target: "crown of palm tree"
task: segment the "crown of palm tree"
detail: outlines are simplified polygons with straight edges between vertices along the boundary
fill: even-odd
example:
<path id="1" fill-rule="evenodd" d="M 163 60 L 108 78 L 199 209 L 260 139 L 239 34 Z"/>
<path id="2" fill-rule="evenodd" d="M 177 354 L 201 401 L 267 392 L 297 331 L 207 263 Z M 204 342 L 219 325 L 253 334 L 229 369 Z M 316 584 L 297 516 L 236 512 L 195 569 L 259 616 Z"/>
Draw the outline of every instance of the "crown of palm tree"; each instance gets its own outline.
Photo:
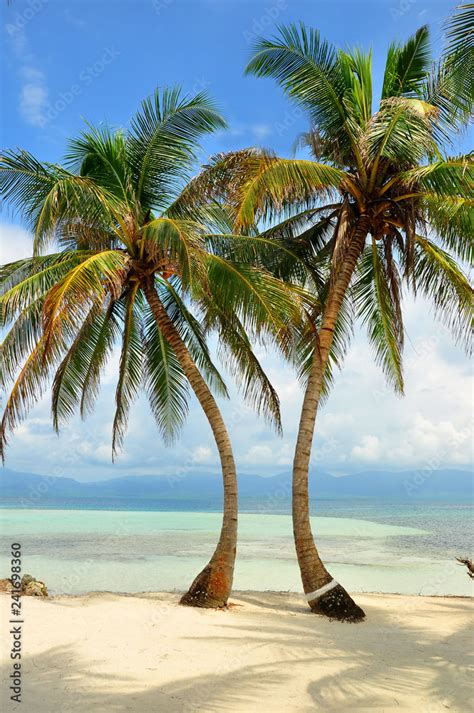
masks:
<path id="1" fill-rule="evenodd" d="M 439 63 L 431 62 L 428 29 L 422 26 L 404 45 L 394 43 L 389 47 L 378 110 L 373 111 L 371 52 L 337 50 L 321 38 L 318 31 L 294 26 L 282 27 L 278 38 L 258 41 L 246 72 L 275 79 L 310 118 L 311 129 L 298 143 L 310 149 L 312 159 L 284 159 L 257 149 L 216 156 L 188 188 L 192 196 L 217 197 L 232 215 L 236 230 L 253 234 L 257 225 L 268 226 L 261 235 L 264 239 L 283 241 L 299 259 L 273 257 L 266 251 L 266 265 L 285 279 L 307 279 L 308 273 L 301 270 L 301 260 L 308 266 L 320 300 L 309 317 L 318 322 L 354 237 L 354 229 L 363 216 L 370 241 L 362 244 L 350 295 L 346 295 L 338 318 L 332 359 L 340 359 L 348 340 L 352 319 L 351 310 L 365 321 L 376 356 L 397 391 L 404 390 L 401 359 L 404 333 L 400 303 L 403 277 L 411 288 L 431 298 L 436 312 L 454 332 L 456 338 L 468 342 L 472 323 L 472 290 L 458 263 L 473 260 L 474 176 L 472 155 L 448 156 L 443 152 L 473 112 L 472 51 L 464 52 L 451 45 Z M 302 374 L 308 373 L 315 341 L 308 332 L 297 355 Z"/>
<path id="2" fill-rule="evenodd" d="M 130 407 L 141 387 L 146 390 L 153 415 L 164 438 L 172 439 L 185 419 L 188 405 L 188 382 L 175 354 L 158 327 L 142 290 L 151 284 L 209 387 L 224 396 L 227 389 L 210 356 L 205 339 L 206 330 L 217 329 L 229 368 L 235 372 L 245 395 L 279 427 L 279 400 L 251 349 L 251 335 L 278 334 L 289 320 L 298 318 L 298 300 L 288 287 L 262 269 L 243 264 L 237 252 L 241 239 L 228 230 L 229 220 L 219 206 L 196 204 L 182 198 L 195 160 L 199 137 L 225 125 L 221 116 L 204 92 L 187 99 L 175 88 L 146 99 L 127 133 L 91 127 L 71 144 L 64 166 L 41 163 L 25 151 L 7 152 L 0 157 L 0 188 L 2 196 L 27 219 L 34 236 L 34 256 L 1 267 L 1 324 L 9 330 L 2 345 L 3 387 L 12 382 L 1 425 L 0 446 L 3 455 L 8 431 L 22 419 L 53 376 L 52 412 L 56 429 L 79 408 L 82 415 L 91 410 L 97 395 L 102 371 L 116 342 L 122 342 L 113 428 L 113 453 L 122 445 Z M 58 250 L 44 254 L 53 241 Z"/>

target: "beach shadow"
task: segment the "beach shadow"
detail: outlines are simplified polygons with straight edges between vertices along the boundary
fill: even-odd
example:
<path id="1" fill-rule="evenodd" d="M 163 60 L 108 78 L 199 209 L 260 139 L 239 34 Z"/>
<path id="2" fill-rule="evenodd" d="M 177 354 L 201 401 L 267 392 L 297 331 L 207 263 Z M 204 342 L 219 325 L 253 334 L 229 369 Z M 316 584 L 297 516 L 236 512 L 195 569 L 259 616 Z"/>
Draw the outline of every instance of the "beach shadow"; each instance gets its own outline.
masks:
<path id="1" fill-rule="evenodd" d="M 345 712 L 349 711 L 388 710 L 391 703 L 394 708 L 400 705 L 397 696 L 416 695 L 419 690 L 425 691 L 430 699 L 430 706 L 419 710 L 437 713 L 449 709 L 457 711 L 468 711 L 473 691 L 473 658 L 474 629 L 462 628 L 445 636 L 440 635 L 436 627 L 436 614 L 428 610 L 426 614 L 433 622 L 429 628 L 419 627 L 404 621 L 404 600 L 400 597 L 400 608 L 396 616 L 373 606 L 367 607 L 370 626 L 369 635 L 360 636 L 365 623 L 354 625 L 330 621 L 309 613 L 302 617 L 287 616 L 287 609 L 282 609 L 282 617 L 279 623 L 255 628 L 238 624 L 229 625 L 229 637 L 216 637 L 231 642 L 236 640 L 232 630 L 237 629 L 258 648 L 284 643 L 286 653 L 285 660 L 273 662 L 275 669 L 281 671 L 291 662 L 293 668 L 313 663 L 317 676 L 306 688 L 315 704 L 312 710 Z M 443 600 L 435 601 L 441 617 L 447 608 L 451 613 L 471 614 L 472 610 L 468 602 L 460 598 L 447 602 Z M 261 596 L 253 594 L 240 596 L 240 600 L 257 606 Z M 343 665 L 344 671 L 324 674 L 324 668 L 331 668 L 332 663 Z M 262 610 L 278 610 L 283 606 L 263 601 Z M 307 611 L 305 605 L 292 607 L 299 613 Z M 464 654 L 462 664 L 455 661 L 457 652 Z M 421 705 L 426 705 L 426 698 Z"/>
<path id="2" fill-rule="evenodd" d="M 236 600 L 245 605 L 216 615 L 216 626 L 210 624 L 210 635 L 181 637 L 181 642 L 192 641 L 196 649 L 211 661 L 224 651 L 232 670 L 219 671 L 219 661 L 211 674 L 185 675 L 188 662 L 184 655 L 175 680 L 145 686 L 144 680 L 130 675 L 103 673 L 100 659 L 82 660 L 72 645 L 52 648 L 37 656 L 26 655 L 23 660 L 25 708 L 40 713 L 160 713 L 218 713 L 248 711 L 271 713 L 280 692 L 291 684 L 296 692 L 294 707 L 288 705 L 287 712 L 336 711 L 340 713 L 405 709 L 401 701 L 409 696 L 420 703 L 418 710 L 432 713 L 468 710 L 471 681 L 469 674 L 469 653 L 472 647 L 472 633 L 462 628 L 443 636 L 433 619 L 426 628 L 418 610 L 417 625 L 404 620 L 403 599 L 395 615 L 374 604 L 367 605 L 368 623 L 355 625 L 332 622 L 312 614 L 293 600 L 295 613 L 286 609 L 286 595 L 267 597 L 256 594 L 236 595 Z M 472 610 L 466 601 L 439 602 L 440 618 L 447 607 L 451 612 L 465 615 Z M 10 661 L 1 670 L 3 681 L 11 673 Z M 3 711 L 19 710 L 14 706 L 4 699 Z M 298 701 L 299 695 L 307 694 L 311 702 L 307 705 Z M 159 672 L 159 662 L 149 660 L 150 670 Z M 2 697 L 9 686 L 2 683 Z M 236 637 L 245 637 L 245 647 Z M 281 610 L 281 618 L 275 618 L 276 610 Z"/>
<path id="3" fill-rule="evenodd" d="M 75 655 L 72 647 L 56 647 L 36 656 L 24 656 L 23 661 L 22 703 L 26 703 L 27 710 L 33 710 L 38 713 L 123 713 L 149 713 L 153 712 L 180 713 L 231 711 L 240 711 L 244 705 L 251 704 L 255 695 L 271 700 L 271 693 L 275 685 L 282 682 L 282 672 L 276 672 L 270 664 L 248 666 L 223 674 L 188 677 L 142 690 L 136 690 L 136 683 L 133 678 L 93 672 L 89 662 L 83 662 Z M 7 680 L 11 672 L 11 666 L 7 664 L 1 667 L 0 675 L 2 686 L 0 701 L 2 711 L 18 711 L 18 704 L 10 701 Z"/>

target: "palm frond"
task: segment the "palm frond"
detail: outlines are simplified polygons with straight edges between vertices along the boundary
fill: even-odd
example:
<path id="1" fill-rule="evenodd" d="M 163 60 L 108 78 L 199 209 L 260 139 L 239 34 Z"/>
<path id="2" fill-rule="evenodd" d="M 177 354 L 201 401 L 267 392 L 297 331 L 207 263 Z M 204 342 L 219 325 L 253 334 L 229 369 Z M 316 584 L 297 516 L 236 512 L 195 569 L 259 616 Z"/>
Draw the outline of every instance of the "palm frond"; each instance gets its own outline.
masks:
<path id="1" fill-rule="evenodd" d="M 245 400 L 272 425 L 281 433 L 282 429 L 279 398 L 276 391 L 272 385 L 254 352 L 251 342 L 245 328 L 236 315 L 228 315 L 217 308 L 213 311 L 212 315 L 208 312 L 207 318 L 209 327 L 217 331 L 219 338 L 219 352 L 222 360 L 226 367 L 233 376 Z"/>
<path id="2" fill-rule="evenodd" d="M 72 416 L 85 399 L 90 406 L 97 392 L 98 378 L 105 361 L 104 346 L 104 337 L 108 337 L 109 354 L 113 341 L 117 336 L 116 323 L 114 331 L 114 302 L 102 309 L 93 303 L 81 327 L 77 330 L 77 334 L 57 370 L 55 374 L 52 386 L 52 406 L 53 424 L 56 430 Z M 96 378 L 91 378 L 94 371 Z"/>
<path id="3" fill-rule="evenodd" d="M 78 251 L 70 251 L 61 254 L 44 256 L 37 258 L 30 258 L 4 267 L 4 276 L 1 282 L 0 291 L 0 324 L 3 326 L 12 320 L 33 301 L 43 296 L 51 289 L 73 269 L 81 264 L 90 257 L 90 253 L 85 253 Z"/>
<path id="4" fill-rule="evenodd" d="M 138 285 L 124 298 L 125 312 L 123 326 L 123 331 L 118 380 L 115 394 L 116 406 L 112 429 L 112 457 L 114 458 L 122 447 L 127 426 L 129 410 L 138 393 L 139 389 L 142 384 L 143 368 L 143 352 L 139 308 L 136 300 Z"/>
<path id="5" fill-rule="evenodd" d="M 455 10 L 446 23 L 446 32 L 447 46 L 445 51 L 449 55 L 459 56 L 462 53 L 470 54 L 470 63 L 473 60 L 472 55 L 474 51 L 474 3 L 464 2 L 457 5 Z"/>
<path id="6" fill-rule="evenodd" d="M 298 321 L 301 316 L 300 298 L 295 289 L 272 276 L 270 273 L 251 265 L 237 264 L 214 255 L 209 255 L 208 281 L 211 299 L 217 303 L 225 314 L 237 316 L 251 333 L 259 334 L 263 331 L 271 331 L 277 333 L 292 321 Z"/>
<path id="7" fill-rule="evenodd" d="M 183 180 L 188 177 L 188 173 L 195 159 L 195 151 L 199 138 L 220 128 L 224 128 L 225 122 L 206 93 L 201 92 L 192 97 L 182 97 L 178 87 L 166 89 L 160 94 L 158 90 L 142 103 L 141 109 L 132 120 L 130 133 L 127 140 L 129 162 L 133 171 L 137 199 L 142 205 L 164 210 L 178 191 Z"/>
<path id="8" fill-rule="evenodd" d="M 245 71 L 260 77 L 272 77 L 279 83 L 292 99 L 296 100 L 309 114 L 314 125 L 326 136 L 330 137 L 346 148 L 356 146 L 357 140 L 353 125 L 347 121 L 347 112 L 344 102 L 345 83 L 336 50 L 320 37 L 319 31 L 300 25 L 293 25 L 279 27 L 279 36 L 269 40 L 259 39 L 254 46 L 254 54 Z"/>
<path id="9" fill-rule="evenodd" d="M 429 298 L 434 307 L 435 314 L 452 332 L 456 341 L 463 344 L 470 355 L 472 348 L 473 306 L 473 290 L 468 280 L 451 256 L 427 238 L 417 235 L 415 243 L 414 269 L 414 282 L 417 290 Z"/>
<path id="10" fill-rule="evenodd" d="M 413 168 L 399 174 L 398 180 L 409 188 L 418 190 L 421 197 L 423 192 L 427 191 L 432 194 L 436 194 L 440 198 L 451 198 L 474 199 L 474 160 L 472 156 L 462 156 L 438 161 L 427 165 Z"/>
<path id="11" fill-rule="evenodd" d="M 147 255 L 155 262 L 156 268 L 164 272 L 177 273 L 180 277 L 184 289 L 192 288 L 195 282 L 202 282 L 205 277 L 205 256 L 203 232 L 202 226 L 195 221 L 165 217 L 161 217 L 153 220 L 145 225 L 142 230 L 144 245 Z"/>
<path id="12" fill-rule="evenodd" d="M 422 200 L 426 215 L 427 222 L 447 249 L 461 260 L 469 264 L 474 263 L 474 198 L 451 197 L 443 198 L 436 194 L 426 192 Z"/>
<path id="13" fill-rule="evenodd" d="M 64 223 L 71 225 L 78 220 L 91 231 L 95 228 L 102 230 L 106 219 L 112 227 L 120 223 L 124 208 L 114 196 L 87 177 L 74 174 L 59 166 L 39 163 L 34 157 L 24 151 L 9 151 L 0 156 L 0 194 L 10 205 L 21 213 L 34 233 L 34 254 L 40 254 L 54 238 L 57 230 L 61 231 L 61 227 Z"/>
<path id="14" fill-rule="evenodd" d="M 152 314 L 149 310 L 148 316 L 144 316 L 143 322 L 144 338 L 144 385 L 152 412 L 160 432 L 165 442 L 172 443 L 178 435 L 186 419 L 188 411 L 189 389 L 188 381 L 174 352 L 158 328 Z"/>
<path id="15" fill-rule="evenodd" d="M 254 225 L 259 219 L 270 221 L 289 210 L 294 210 L 295 204 L 313 204 L 322 197 L 331 198 L 335 189 L 340 187 L 345 178 L 345 174 L 337 169 L 311 161 L 299 160 L 275 159 L 271 158 L 261 164 L 259 172 L 248 181 L 242 188 L 242 197 L 235 221 L 236 230 L 242 230 Z"/>
<path id="16" fill-rule="evenodd" d="M 72 140 L 69 145 L 69 149 L 65 159 L 67 166 L 76 171 L 82 176 L 90 179 L 106 190 L 109 195 L 115 195 L 128 209 L 133 210 L 136 206 L 132 182 L 126 153 L 127 149 L 125 134 L 121 131 L 113 131 L 107 126 L 91 127 L 77 138 Z"/>
<path id="17" fill-rule="evenodd" d="M 437 153 L 437 148 L 434 141 L 430 116 L 433 109 L 419 100 L 400 97 L 383 100 L 378 111 L 371 120 L 364 138 L 364 150 L 372 164 L 371 173 L 375 176 L 378 170 L 380 159 L 385 159 L 402 168 L 418 164 L 423 158 Z"/>
<path id="18" fill-rule="evenodd" d="M 346 88 L 344 94 L 344 104 L 351 121 L 355 121 L 360 128 L 364 130 L 372 115 L 372 52 L 364 53 L 359 49 L 345 52 L 339 51 L 338 56 L 338 60 L 341 66 L 344 77 L 344 83 Z"/>
<path id="19" fill-rule="evenodd" d="M 397 43 L 391 43 L 388 51 L 382 90 L 382 99 L 405 96 L 415 97 L 420 95 L 424 81 L 430 68 L 430 47 L 428 27 L 426 25 L 419 28 L 414 35 L 410 37 L 404 45 Z"/>
<path id="20" fill-rule="evenodd" d="M 93 321 L 91 325 L 90 346 L 88 352 L 88 357 L 85 370 L 82 376 L 82 392 L 79 405 L 81 417 L 85 417 L 87 413 L 91 413 L 99 391 L 101 374 L 121 333 L 123 306 L 122 300 L 110 302 L 106 309 L 102 313 L 101 318 Z"/>
<path id="21" fill-rule="evenodd" d="M 376 361 L 381 365 L 389 382 L 394 388 L 396 392 L 403 393 L 404 385 L 402 367 L 402 355 L 404 330 L 401 316 L 399 284 L 400 279 L 393 264 L 388 264 L 383 252 L 383 247 L 372 239 L 372 245 L 365 250 L 361 257 L 357 279 L 354 285 L 354 296 L 357 314 L 367 326 L 369 339 L 374 349 Z"/>
<path id="22" fill-rule="evenodd" d="M 44 317 L 44 334 L 50 338 L 57 322 L 63 318 L 71 323 L 77 309 L 81 314 L 87 304 L 103 302 L 108 294 L 117 299 L 121 292 L 129 260 L 128 256 L 124 252 L 113 250 L 94 254 L 88 257 L 78 265 L 74 267 L 58 282 L 51 288 L 45 300 L 43 311 Z"/>

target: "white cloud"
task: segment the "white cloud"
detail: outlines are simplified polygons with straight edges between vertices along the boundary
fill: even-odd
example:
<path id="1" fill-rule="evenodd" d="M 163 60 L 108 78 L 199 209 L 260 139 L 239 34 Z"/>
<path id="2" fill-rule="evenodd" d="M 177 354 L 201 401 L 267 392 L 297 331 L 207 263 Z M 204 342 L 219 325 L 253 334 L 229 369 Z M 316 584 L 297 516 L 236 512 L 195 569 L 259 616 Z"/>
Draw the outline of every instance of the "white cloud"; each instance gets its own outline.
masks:
<path id="1" fill-rule="evenodd" d="M 273 133 L 273 128 L 271 124 L 260 123 L 249 124 L 231 120 L 229 129 L 225 131 L 226 136 L 239 137 L 251 136 L 251 140 L 262 141 L 268 137 Z"/>
<path id="2" fill-rule="evenodd" d="M 45 126 L 47 119 L 47 112 L 49 104 L 47 82 L 44 73 L 37 67 L 35 58 L 29 47 L 27 35 L 23 24 L 7 25 L 6 29 L 9 37 L 10 45 L 17 58 L 21 83 L 19 99 L 19 112 L 23 119 L 30 125 L 41 128 Z"/>
<path id="3" fill-rule="evenodd" d="M 216 458 L 214 453 L 209 446 L 201 445 L 194 449 L 192 456 L 192 462 L 196 464 L 210 464 L 215 462 Z"/>
<path id="4" fill-rule="evenodd" d="M 28 257 L 32 256 L 33 246 L 33 239 L 31 233 L 20 226 L 14 225 L 7 223 L 0 223 L 0 264 L 4 264 Z"/>
<path id="5" fill-rule="evenodd" d="M 290 443 L 281 444 L 275 443 L 267 443 L 269 444 L 254 445 L 243 455 L 238 459 L 252 467 L 262 466 L 290 466 L 293 456 L 293 445 Z"/>
<path id="6" fill-rule="evenodd" d="M 352 449 L 351 454 L 355 459 L 370 462 L 376 462 L 380 455 L 380 442 L 378 437 L 370 435 L 363 436 L 361 445 L 354 446 Z"/>
<path id="7" fill-rule="evenodd" d="M 268 137 L 272 132 L 272 127 L 267 124 L 255 124 L 250 127 L 251 132 L 256 139 L 260 141 Z"/>
<path id="8" fill-rule="evenodd" d="M 48 91 L 44 74 L 39 70 L 29 66 L 24 66 L 21 72 L 23 83 L 20 94 L 20 110 L 21 114 L 27 123 L 40 128 L 46 124 L 47 118 L 47 111 L 49 103 L 48 98 Z"/>

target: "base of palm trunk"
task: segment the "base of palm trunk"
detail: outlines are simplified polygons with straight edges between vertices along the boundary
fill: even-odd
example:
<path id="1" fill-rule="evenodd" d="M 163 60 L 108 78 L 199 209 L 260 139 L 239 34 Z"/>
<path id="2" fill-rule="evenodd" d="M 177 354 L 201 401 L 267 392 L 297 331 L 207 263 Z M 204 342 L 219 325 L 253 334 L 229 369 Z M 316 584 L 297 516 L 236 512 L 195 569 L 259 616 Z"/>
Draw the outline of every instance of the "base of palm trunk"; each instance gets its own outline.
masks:
<path id="1" fill-rule="evenodd" d="M 342 586 L 338 585 L 318 598 L 309 602 L 309 606 L 314 613 L 324 615 L 331 619 L 350 622 L 361 622 L 365 617 L 365 613 L 355 602 L 352 598 Z"/>
<path id="2" fill-rule="evenodd" d="M 226 606 L 230 595 L 232 585 L 227 574 L 218 567 L 208 564 L 195 579 L 192 584 L 187 593 L 182 596 L 180 600 L 180 604 L 190 606 L 205 608 L 222 608 Z"/>

